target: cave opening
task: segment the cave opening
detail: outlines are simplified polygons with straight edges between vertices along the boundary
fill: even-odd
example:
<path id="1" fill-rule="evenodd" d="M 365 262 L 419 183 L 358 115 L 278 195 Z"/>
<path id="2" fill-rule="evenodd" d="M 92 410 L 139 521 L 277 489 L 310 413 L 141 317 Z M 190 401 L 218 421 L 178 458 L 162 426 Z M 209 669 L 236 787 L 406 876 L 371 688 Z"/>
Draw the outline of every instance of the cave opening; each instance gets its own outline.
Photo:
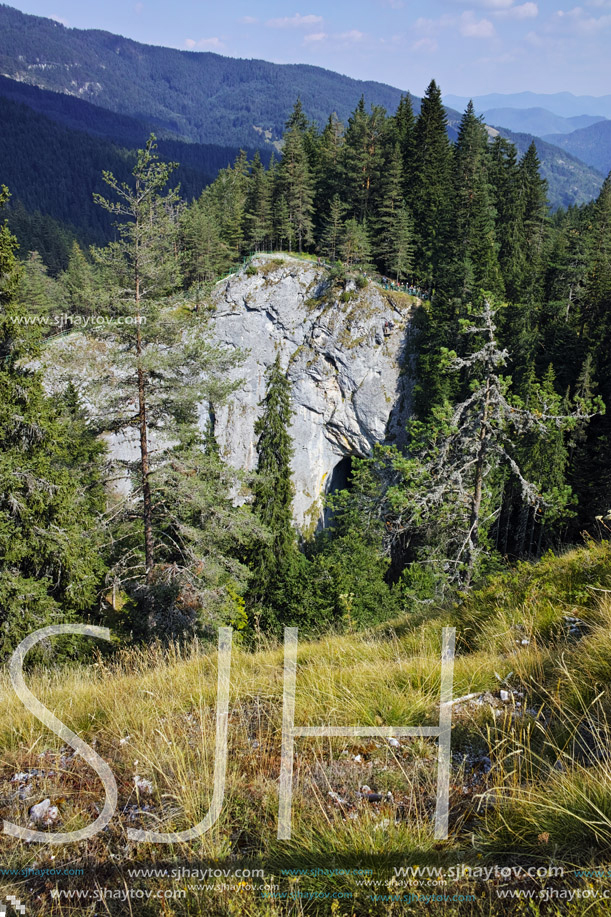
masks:
<path id="1" fill-rule="evenodd" d="M 342 490 L 351 490 L 352 466 L 353 457 L 350 455 L 346 455 L 336 464 L 330 476 L 326 490 L 326 496 L 336 493 Z M 334 513 L 330 507 L 326 507 L 324 511 L 324 527 L 327 528 L 332 523 Z"/>

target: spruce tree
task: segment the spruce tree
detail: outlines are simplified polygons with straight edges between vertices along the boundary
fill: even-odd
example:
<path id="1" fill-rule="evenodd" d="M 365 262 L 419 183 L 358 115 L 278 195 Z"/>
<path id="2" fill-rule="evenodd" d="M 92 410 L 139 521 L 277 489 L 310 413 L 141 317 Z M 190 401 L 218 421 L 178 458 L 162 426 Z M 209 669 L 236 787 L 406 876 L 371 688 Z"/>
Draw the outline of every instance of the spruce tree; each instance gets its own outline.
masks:
<path id="1" fill-rule="evenodd" d="M 394 137 L 399 146 L 401 156 L 403 176 L 403 195 L 407 206 L 411 207 L 413 194 L 416 140 L 415 133 L 416 120 L 414 116 L 410 93 L 402 97 L 393 119 L 394 125 Z"/>
<path id="2" fill-rule="evenodd" d="M 344 224 L 343 238 L 340 248 L 341 259 L 348 268 L 355 268 L 362 271 L 367 271 L 371 269 L 371 246 L 366 224 L 362 224 L 352 217 Z"/>
<path id="3" fill-rule="evenodd" d="M 68 311 L 77 315 L 90 316 L 96 297 L 96 275 L 92 265 L 76 241 L 72 245 L 68 267 L 59 279 Z"/>
<path id="4" fill-rule="evenodd" d="M 58 620 L 71 621 L 94 612 L 105 567 L 101 559 L 102 514 L 105 508 L 100 484 L 102 447 L 84 425 L 81 408 L 70 394 L 68 409 L 60 394 L 52 399 L 45 395 L 40 371 L 31 367 L 40 360 L 41 328 L 23 323 L 27 313 L 18 298 L 19 270 L 15 255 L 16 241 L 5 224 L 0 227 L 0 656 L 5 657 L 29 632 Z M 9 199 L 6 187 L 0 188 L 0 207 Z"/>
<path id="5" fill-rule="evenodd" d="M 326 226 L 326 220 L 330 211 L 332 202 L 335 196 L 342 197 L 342 151 L 344 140 L 344 127 L 335 115 L 331 115 L 320 137 L 318 145 L 317 165 L 315 174 L 316 188 L 314 215 L 316 234 L 319 239 Z"/>
<path id="6" fill-rule="evenodd" d="M 251 553 L 250 562 L 253 573 L 249 595 L 249 601 L 259 625 L 273 626 L 295 620 L 299 583 L 299 569 L 304 560 L 299 556 L 292 514 L 293 489 L 290 464 L 293 452 L 290 430 L 292 416 L 290 383 L 278 357 L 266 372 L 267 388 L 262 404 L 262 413 L 255 425 L 258 458 L 257 473 L 253 487 L 253 512 L 269 533 L 266 541 L 259 541 Z"/>
<path id="7" fill-rule="evenodd" d="M 232 165 L 220 171 L 210 189 L 214 204 L 214 212 L 219 226 L 222 241 L 228 248 L 234 263 L 239 257 L 243 248 L 245 211 L 249 181 L 249 165 L 246 153 L 242 149 Z"/>
<path id="8" fill-rule="evenodd" d="M 269 174 L 265 172 L 258 150 L 253 160 L 248 192 L 245 207 L 245 230 L 247 246 L 252 250 L 264 249 L 270 246 L 273 233 L 272 212 L 272 188 Z"/>
<path id="9" fill-rule="evenodd" d="M 525 268 L 520 295 L 522 301 L 531 305 L 539 299 L 541 294 L 540 285 L 542 278 L 542 266 L 544 253 L 545 229 L 548 215 L 547 194 L 547 182 L 541 177 L 539 159 L 534 139 L 519 164 L 518 177 L 523 223 L 523 247 Z"/>
<path id="10" fill-rule="evenodd" d="M 491 188 L 492 203 L 496 212 L 495 235 L 498 248 L 498 260 L 508 301 L 513 302 L 519 301 L 527 254 L 524 244 L 524 231 L 523 202 L 520 190 L 516 147 L 499 134 L 489 146 L 488 161 L 488 171 Z"/>
<path id="11" fill-rule="evenodd" d="M 406 279 L 410 275 L 413 265 L 413 228 L 411 219 L 403 199 L 403 175 L 401 155 L 398 143 L 395 143 L 385 169 L 376 219 L 376 253 L 384 272 L 393 276 L 398 280 Z"/>
<path id="12" fill-rule="evenodd" d="M 186 208 L 180 219 L 180 238 L 183 257 L 182 263 L 184 280 L 189 284 L 197 284 L 199 288 L 210 283 L 233 266 L 234 260 L 232 251 L 222 239 L 220 224 L 216 211 L 214 196 L 207 188 L 199 199 Z"/>
<path id="13" fill-rule="evenodd" d="M 441 266 L 446 259 L 451 225 L 452 185 L 452 151 L 447 132 L 447 121 L 439 88 L 433 79 L 429 85 L 422 100 L 421 110 L 416 123 L 415 134 L 413 211 L 414 222 L 417 227 L 416 262 L 416 271 L 421 282 L 428 284 L 439 282 Z"/>
<path id="14" fill-rule="evenodd" d="M 290 251 L 294 243 L 300 253 L 313 242 L 313 216 L 314 182 L 310 167 L 306 146 L 306 138 L 305 118 L 299 100 L 292 115 L 287 124 L 287 129 L 283 137 L 282 159 L 278 168 L 279 198 L 285 202 L 282 206 L 286 208 L 287 223 L 290 228 L 288 240 Z"/>
<path id="15" fill-rule="evenodd" d="M 454 227 L 452 244 L 455 275 L 455 290 L 465 301 L 474 298 L 482 289 L 498 295 L 502 290 L 502 281 L 498 262 L 495 235 L 495 213 L 492 203 L 492 191 L 488 174 L 488 136 L 482 120 L 475 115 L 473 103 L 469 102 L 460 124 L 458 136 L 454 151 Z"/>
<path id="16" fill-rule="evenodd" d="M 415 541 L 423 531 L 426 535 L 420 558 L 447 570 L 447 579 L 463 587 L 471 586 L 492 546 L 490 536 L 492 521 L 498 516 L 506 477 L 515 480 L 522 505 L 529 507 L 533 518 L 557 518 L 565 512 L 569 493 L 562 480 L 566 455 L 559 434 L 589 420 L 601 404 L 579 400 L 573 410 L 562 410 L 549 378 L 538 390 L 536 403 L 529 407 L 510 393 L 510 379 L 503 375 L 509 354 L 499 343 L 492 305 L 486 300 L 481 310 L 463 322 L 462 331 L 472 339 L 471 353 L 459 358 L 455 351 L 446 351 L 446 371 L 465 373 L 470 392 L 460 403 L 438 407 L 427 424 L 411 424 L 410 456 L 395 458 L 389 478 L 390 491 L 385 497 L 391 536 Z M 530 451 L 544 439 L 541 456 L 555 454 L 553 475 L 542 460 L 533 470 L 547 477 L 547 490 L 545 478 L 529 479 L 520 461 L 520 448 L 530 444 Z M 400 485 L 393 475 L 399 472 Z"/>
<path id="17" fill-rule="evenodd" d="M 20 274 L 19 297 L 27 312 L 33 315 L 47 318 L 51 323 L 50 327 L 55 331 L 61 330 L 59 325 L 54 323 L 59 320 L 62 305 L 60 290 L 56 281 L 48 275 L 47 268 L 38 252 L 30 252 L 27 260 L 23 263 Z"/>
<path id="18" fill-rule="evenodd" d="M 587 524 L 596 516 L 606 513 L 611 504 L 611 475 L 609 459 L 609 443 L 611 436 L 611 362 L 609 358 L 611 351 L 611 174 L 603 184 L 597 200 L 587 215 L 589 241 L 588 261 L 583 302 L 578 330 L 581 345 L 587 344 L 597 388 L 607 408 L 607 414 L 595 418 L 587 432 L 587 441 L 579 451 L 580 463 L 590 484 L 580 487 L 584 516 Z"/>
<path id="19" fill-rule="evenodd" d="M 329 261 L 335 262 L 338 258 L 343 239 L 344 229 L 344 216 L 346 207 L 336 193 L 331 201 L 324 225 L 319 246 L 319 250 Z"/>

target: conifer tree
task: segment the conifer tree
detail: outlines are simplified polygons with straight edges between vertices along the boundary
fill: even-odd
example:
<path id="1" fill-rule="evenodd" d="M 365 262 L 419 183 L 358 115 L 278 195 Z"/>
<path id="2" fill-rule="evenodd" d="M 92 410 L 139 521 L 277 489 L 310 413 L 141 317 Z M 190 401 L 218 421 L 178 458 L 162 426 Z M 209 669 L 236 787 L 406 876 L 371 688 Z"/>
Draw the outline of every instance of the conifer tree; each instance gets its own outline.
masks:
<path id="1" fill-rule="evenodd" d="M 403 175 L 400 148 L 397 142 L 391 152 L 390 158 L 385 168 L 376 220 L 376 252 L 384 271 L 399 280 L 407 278 L 412 271 L 413 239 L 413 228 L 411 219 L 403 200 Z"/>
<path id="2" fill-rule="evenodd" d="M 310 168 L 305 139 L 307 122 L 299 100 L 287 124 L 283 139 L 282 158 L 278 170 L 278 178 L 280 197 L 286 208 L 290 233 L 288 238 L 290 251 L 294 243 L 300 253 L 313 242 L 313 215 L 314 183 Z M 281 220 L 284 222 L 284 213 Z"/>
<path id="3" fill-rule="evenodd" d="M 519 164 L 518 173 L 523 224 L 523 237 L 525 270 L 522 280 L 521 298 L 523 302 L 533 303 L 539 299 L 540 293 L 538 285 L 542 279 L 542 265 L 545 237 L 544 231 L 548 215 L 547 198 L 547 182 L 541 177 L 539 159 L 534 139 Z"/>
<path id="4" fill-rule="evenodd" d="M 495 229 L 495 236 L 498 249 L 498 259 L 507 297 L 510 302 L 519 301 L 527 254 L 524 245 L 523 199 L 520 193 L 516 147 L 500 135 L 489 145 L 489 177 L 492 195 L 492 203 L 496 212 Z"/>
<path id="5" fill-rule="evenodd" d="M 241 150 L 232 166 L 220 171 L 210 190 L 214 201 L 214 211 L 220 230 L 222 240 L 228 247 L 234 262 L 240 255 L 244 240 L 244 225 L 245 211 L 249 181 L 249 165 L 246 153 Z"/>
<path id="6" fill-rule="evenodd" d="M 344 215 L 346 210 L 345 206 L 336 193 L 330 203 L 329 210 L 325 222 L 319 247 L 319 251 L 329 260 L 335 262 L 338 258 L 343 239 L 344 229 Z"/>
<path id="7" fill-rule="evenodd" d="M 589 481 L 588 487 L 581 485 L 580 490 L 586 520 L 607 512 L 611 503 L 611 473 L 609 459 L 609 441 L 611 437 L 611 362 L 609 358 L 611 351 L 611 174 L 605 181 L 594 205 L 586 216 L 589 238 L 587 271 L 578 334 L 581 345 L 587 343 L 597 388 L 607 408 L 607 414 L 595 418 L 587 432 L 587 441 L 579 451 L 582 466 Z M 584 384 L 586 380 L 582 378 L 580 382 Z"/>
<path id="8" fill-rule="evenodd" d="M 601 406 L 599 402 L 578 401 L 573 411 L 561 412 L 556 394 L 546 386 L 538 388 L 538 402 L 530 408 L 510 394 L 510 380 L 501 375 L 509 353 L 499 345 L 493 310 L 486 299 L 481 311 L 463 322 L 463 332 L 474 339 L 474 352 L 459 358 L 454 351 L 446 351 L 446 370 L 466 373 L 470 383 L 470 395 L 453 407 L 448 404 L 434 411 L 430 424 L 412 424 L 411 457 L 397 457 L 391 464 L 390 489 L 385 497 L 389 530 L 393 538 L 403 537 L 414 539 L 423 529 L 427 532 L 423 558 L 448 570 L 448 579 L 466 588 L 471 585 L 478 571 L 483 549 L 490 547 L 489 536 L 492 521 L 498 516 L 504 476 L 515 478 L 523 504 L 531 507 L 536 519 L 544 509 L 549 518 L 563 512 L 568 499 L 568 489 L 551 478 L 546 491 L 544 480 L 528 479 L 519 460 L 519 445 L 526 442 L 548 441 L 552 452 L 561 449 L 555 467 L 562 478 L 565 456 L 558 433 L 587 421 Z M 398 471 L 401 477 L 399 487 L 395 476 Z"/>
<path id="9" fill-rule="evenodd" d="M 349 119 L 342 153 L 344 177 L 344 195 L 352 216 L 360 223 L 365 222 L 371 214 L 374 192 L 378 185 L 383 162 L 383 144 L 385 129 L 385 110 L 379 106 L 373 106 L 370 113 L 366 112 L 364 98 L 363 96 Z"/>
<path id="10" fill-rule="evenodd" d="M 248 599 L 259 620 L 273 626 L 276 622 L 287 623 L 294 619 L 296 612 L 294 605 L 298 595 L 299 569 L 303 562 L 298 550 L 292 514 L 293 489 L 290 464 L 293 452 L 290 430 L 292 415 L 290 383 L 278 356 L 267 372 L 267 389 L 262 403 L 263 411 L 255 425 L 258 459 L 257 474 L 253 487 L 253 512 L 269 533 L 267 540 L 258 542 L 251 554 L 252 581 Z"/>
<path id="11" fill-rule="evenodd" d="M 320 239 L 321 234 L 324 230 L 334 196 L 342 197 L 342 152 L 344 140 L 344 128 L 334 113 L 329 118 L 327 123 L 321 134 L 318 146 L 317 164 L 315 176 L 316 182 L 315 208 L 314 213 L 317 237 Z"/>
<path id="12" fill-rule="evenodd" d="M 193 513 L 201 502 L 198 479 L 200 466 L 195 430 L 198 406 L 206 402 L 219 405 L 235 387 L 228 374 L 239 360 L 240 354 L 222 350 L 210 341 L 206 315 L 189 315 L 188 323 L 173 307 L 172 294 L 181 291 L 180 261 L 176 253 L 178 222 L 176 190 L 164 191 L 173 167 L 157 160 L 153 137 L 139 154 L 131 184 L 119 184 L 111 174 L 105 175 L 119 202 L 99 198 L 104 207 L 128 222 L 119 222 L 119 241 L 95 253 L 101 267 L 115 278 L 110 291 L 113 305 L 123 321 L 111 330 L 109 348 L 111 383 L 105 380 L 105 424 L 125 434 L 138 424 L 138 461 L 126 463 L 133 490 L 123 507 L 121 535 L 116 538 L 112 573 L 137 603 L 138 619 L 133 623 L 141 633 L 170 634 L 173 621 L 163 618 L 164 610 L 177 609 L 176 603 L 192 602 L 195 618 L 202 613 L 208 575 L 224 551 L 218 543 L 216 560 L 198 553 L 203 537 L 184 519 L 174 546 L 178 554 L 168 559 L 166 515 L 162 510 L 171 461 L 171 442 L 191 444 L 181 455 L 182 466 L 191 465 L 180 479 L 180 493 L 191 483 L 193 490 Z M 173 513 L 174 521 L 188 503 L 180 500 Z"/>
<path id="13" fill-rule="evenodd" d="M 401 101 L 393 118 L 394 126 L 394 137 L 399 146 L 401 157 L 403 177 L 403 195 L 408 208 L 412 205 L 414 178 L 416 141 L 415 134 L 416 120 L 414 116 L 410 94 L 401 97 Z"/>
<path id="14" fill-rule="evenodd" d="M 340 248 L 342 260 L 348 268 L 356 268 L 362 271 L 371 270 L 371 247 L 366 224 L 359 223 L 355 218 L 351 218 L 344 224 L 343 239 Z"/>
<path id="15" fill-rule="evenodd" d="M 5 224 L 0 227 L 0 656 L 4 657 L 31 631 L 57 620 L 70 621 L 95 610 L 97 594 L 105 570 L 101 557 L 101 515 L 105 507 L 100 485 L 102 447 L 79 420 L 80 408 L 71 400 L 72 416 L 67 420 L 62 397 L 51 399 L 44 394 L 40 372 L 30 367 L 40 356 L 40 328 L 23 323 L 27 312 L 18 299 L 19 270 L 15 255 L 16 241 Z M 6 187 L 0 188 L 0 209 L 9 197 Z"/>
<path id="16" fill-rule="evenodd" d="M 213 196 L 207 188 L 198 200 L 192 203 L 183 213 L 180 220 L 180 237 L 183 256 L 182 262 L 184 279 L 188 283 L 200 286 L 208 284 L 225 271 L 229 270 L 233 261 L 231 249 L 222 239 L 220 225 L 216 213 Z"/>
<path id="17" fill-rule="evenodd" d="M 416 250 L 416 270 L 422 283 L 438 283 L 442 264 L 446 258 L 450 231 L 452 167 L 452 150 L 447 134 L 447 121 L 438 86 L 433 79 L 429 85 L 422 100 L 421 110 L 416 123 L 415 134 L 413 211 L 414 224 L 418 227 Z"/>
<path id="18" fill-rule="evenodd" d="M 245 208 L 245 224 L 246 242 L 249 248 L 253 250 L 264 249 L 270 245 L 273 233 L 272 214 L 272 189 L 269 174 L 265 172 L 258 150 L 254 157 Z"/>
<path id="19" fill-rule="evenodd" d="M 454 151 L 454 188 L 455 228 L 453 234 L 453 243 L 456 292 L 465 300 L 473 298 L 481 289 L 497 294 L 503 290 L 497 255 L 494 222 L 495 215 L 491 198 L 491 188 L 488 175 L 488 136 L 482 120 L 475 115 L 473 103 L 469 102 L 460 124 L 458 136 Z"/>
<path id="20" fill-rule="evenodd" d="M 30 252 L 27 260 L 23 262 L 20 274 L 19 297 L 25 308 L 30 315 L 44 316 L 50 318 L 52 312 L 60 313 L 61 297 L 57 282 L 48 275 L 47 268 L 38 252 Z M 52 325 L 54 331 L 60 330 L 59 325 Z"/>
<path id="21" fill-rule="evenodd" d="M 289 209 L 285 195 L 281 193 L 277 195 L 274 206 L 274 235 L 276 246 L 280 249 L 286 248 L 292 252 L 295 242 L 294 227 L 290 217 Z"/>
<path id="22" fill-rule="evenodd" d="M 120 182 L 110 173 L 104 173 L 104 179 L 118 200 L 110 200 L 96 194 L 96 200 L 104 209 L 122 219 L 118 224 L 120 239 L 96 254 L 100 263 L 115 274 L 115 281 L 119 283 L 118 292 L 134 322 L 128 345 L 135 357 L 133 364 L 139 433 L 140 469 L 143 499 L 142 512 L 144 539 L 146 580 L 152 581 L 154 565 L 154 545 L 150 472 L 150 401 L 152 385 L 146 358 L 147 336 L 153 334 L 152 325 L 157 316 L 159 300 L 176 288 L 180 280 L 179 262 L 175 255 L 176 221 L 173 217 L 178 200 L 177 189 L 162 193 L 176 164 L 160 163 L 155 153 L 155 139 L 152 134 L 145 149 L 140 151 L 133 172 L 133 186 Z"/>
<path id="23" fill-rule="evenodd" d="M 72 246 L 68 266 L 65 272 L 59 278 L 65 302 L 70 312 L 85 316 L 90 315 L 96 294 L 96 278 L 94 269 L 76 240 Z"/>

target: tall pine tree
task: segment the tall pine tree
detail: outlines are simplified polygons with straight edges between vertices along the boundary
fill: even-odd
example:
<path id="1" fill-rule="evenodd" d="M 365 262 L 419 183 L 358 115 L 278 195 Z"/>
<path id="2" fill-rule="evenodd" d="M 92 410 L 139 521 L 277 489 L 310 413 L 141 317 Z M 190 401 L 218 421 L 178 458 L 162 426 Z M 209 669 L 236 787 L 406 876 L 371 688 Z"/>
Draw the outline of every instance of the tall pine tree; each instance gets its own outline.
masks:
<path id="1" fill-rule="evenodd" d="M 290 383 L 278 356 L 267 372 L 267 390 L 262 403 L 263 411 L 255 425 L 258 459 L 257 474 L 253 487 L 253 511 L 269 534 L 267 540 L 259 541 L 251 552 L 250 562 L 253 573 L 249 596 L 249 603 L 257 626 L 265 625 L 272 628 L 280 623 L 287 624 L 296 619 L 299 596 L 299 579 L 304 560 L 298 550 L 292 512 L 293 489 L 290 464 L 293 452 L 290 430 L 292 416 Z"/>
<path id="2" fill-rule="evenodd" d="M 416 270 L 421 281 L 431 285 L 439 282 L 442 265 L 446 259 L 451 225 L 452 151 L 447 132 L 447 121 L 439 88 L 433 79 L 429 85 L 422 100 L 421 110 L 416 123 L 415 134 L 413 209 L 414 222 L 418 229 L 416 251 Z"/>

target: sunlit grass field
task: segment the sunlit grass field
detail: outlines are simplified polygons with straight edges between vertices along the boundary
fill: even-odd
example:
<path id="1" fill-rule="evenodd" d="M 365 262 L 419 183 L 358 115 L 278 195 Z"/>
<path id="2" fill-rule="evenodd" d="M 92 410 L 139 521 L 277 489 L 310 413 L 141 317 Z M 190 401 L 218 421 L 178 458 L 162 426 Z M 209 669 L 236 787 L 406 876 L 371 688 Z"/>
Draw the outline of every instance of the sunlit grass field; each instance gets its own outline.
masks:
<path id="1" fill-rule="evenodd" d="M 438 752 L 435 739 L 296 738 L 291 841 L 278 841 L 278 784 L 282 730 L 283 646 L 263 643 L 255 652 L 233 641 L 226 790 L 221 815 L 210 831 L 191 843 L 165 845 L 132 842 L 126 830 L 180 831 L 200 822 L 209 808 L 213 785 L 216 719 L 217 659 L 216 646 L 130 651 L 111 658 L 100 655 L 88 665 L 34 670 L 26 676 L 31 691 L 112 766 L 119 789 L 118 811 L 108 828 L 86 842 L 56 847 L 2 838 L 2 865 L 5 870 L 83 869 L 82 877 L 0 875 L 0 888 L 26 902 L 27 915 L 162 914 L 168 915 L 401 914 L 608 913 L 608 902 L 591 894 L 611 887 L 607 877 L 584 878 L 576 873 L 611 861 L 611 545 L 592 543 L 557 558 L 549 555 L 536 564 L 523 563 L 452 606 L 407 608 L 404 617 L 365 633 L 331 634 L 315 641 L 299 640 L 295 725 L 437 725 L 439 714 L 442 627 L 456 626 L 449 837 L 441 842 L 433 837 Z M 48 798 L 59 816 L 46 830 L 73 831 L 94 821 L 105 803 L 102 783 L 85 762 L 25 710 L 14 693 L 5 668 L 0 683 L 1 805 L 4 819 L 28 827 L 30 806 Z M 456 864 L 533 867 L 563 866 L 564 878 L 463 879 L 444 886 L 445 897 L 473 895 L 473 900 L 428 902 L 422 897 L 439 890 L 426 878 L 408 888 L 396 877 L 395 868 L 428 865 L 447 869 Z M 58 890 L 123 888 L 184 891 L 183 898 L 85 900 L 58 896 Z M 133 868 L 185 868 L 189 866 L 226 868 L 233 877 L 208 879 L 130 877 Z M 589 893 L 545 903 L 499 896 L 504 890 L 540 890 L 545 887 L 577 889 Z M 266 879 L 234 879 L 235 869 L 264 869 Z M 286 875 L 287 870 L 331 871 L 334 875 Z"/>

